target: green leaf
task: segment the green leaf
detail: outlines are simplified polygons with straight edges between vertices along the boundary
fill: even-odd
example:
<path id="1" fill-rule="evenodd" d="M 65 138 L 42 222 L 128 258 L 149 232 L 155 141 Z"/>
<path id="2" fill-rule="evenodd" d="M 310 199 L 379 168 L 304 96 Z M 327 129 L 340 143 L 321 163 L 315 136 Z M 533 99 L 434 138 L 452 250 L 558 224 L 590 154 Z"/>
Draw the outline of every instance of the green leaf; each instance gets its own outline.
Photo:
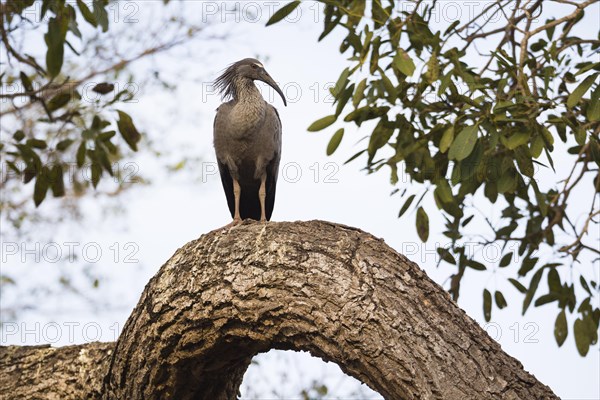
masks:
<path id="1" fill-rule="evenodd" d="M 515 169 L 505 169 L 497 183 L 497 189 L 499 193 L 513 193 L 516 189 L 518 184 L 518 180 L 517 175 Z"/>
<path id="2" fill-rule="evenodd" d="M 327 36 L 338 24 L 341 18 L 341 16 L 340 16 L 335 20 L 332 21 L 331 17 L 333 13 L 333 7 L 328 5 L 325 9 L 325 26 L 323 31 L 320 35 L 317 40 L 319 42 Z"/>
<path id="3" fill-rule="evenodd" d="M 556 294 L 546 294 L 541 296 L 534 302 L 535 307 L 538 307 L 555 301 L 559 300 Z"/>
<path id="4" fill-rule="evenodd" d="M 369 64 L 369 71 L 371 75 L 374 75 L 379 68 L 381 74 L 384 75 L 383 71 L 381 71 L 379 66 L 380 54 L 379 50 L 381 45 L 381 36 L 377 36 L 373 41 L 371 47 L 371 56 Z M 361 65 L 365 62 L 368 53 L 369 47 L 363 47 L 363 51 L 361 54 Z"/>
<path id="5" fill-rule="evenodd" d="M 113 176 L 112 166 L 105 150 L 105 147 L 96 142 L 96 146 L 94 151 L 95 155 L 95 158 L 99 161 L 101 166 L 112 176 Z"/>
<path id="6" fill-rule="evenodd" d="M 452 203 L 454 200 L 454 198 L 451 187 L 446 179 L 440 179 L 437 183 L 437 188 L 436 186 L 435 192 L 441 201 L 445 203 Z"/>
<path id="7" fill-rule="evenodd" d="M 483 307 L 484 315 L 486 322 L 489 322 L 491 318 L 491 311 L 492 301 L 491 294 L 488 289 L 484 289 L 483 294 Z"/>
<path id="8" fill-rule="evenodd" d="M 427 64 L 428 69 L 424 75 L 426 82 L 430 83 L 430 84 L 436 81 L 439 77 L 440 70 L 439 65 L 439 59 L 437 53 L 434 53 L 430 59 Z"/>
<path id="9" fill-rule="evenodd" d="M 347 164 L 356 159 L 364 153 L 365 153 L 368 151 L 365 149 L 362 150 L 356 153 L 343 163 L 345 164 L 343 165 Z"/>
<path id="10" fill-rule="evenodd" d="M 77 5 L 82 15 L 86 21 L 90 24 L 95 27 L 97 27 L 97 21 L 93 13 L 92 12 L 82 0 L 77 0 Z"/>
<path id="11" fill-rule="evenodd" d="M 447 88 L 452 84 L 453 89 L 455 87 L 453 83 L 452 82 L 452 77 L 454 70 L 451 70 L 440 79 L 440 85 L 437 92 L 438 96 L 440 96 L 444 93 L 445 93 Z"/>
<path id="12" fill-rule="evenodd" d="M 405 213 L 410 206 L 413 201 L 415 197 L 414 193 L 413 195 L 409 196 L 401 208 L 399 212 L 398 217 L 399 218 Z"/>
<path id="13" fill-rule="evenodd" d="M 500 261 L 499 266 L 500 268 L 505 267 L 509 265 L 513 256 L 513 252 L 511 252 L 506 254 L 505 254 Z"/>
<path id="14" fill-rule="evenodd" d="M 26 141 L 26 145 L 34 148 L 41 149 L 45 149 L 47 148 L 47 144 L 46 141 L 39 139 L 35 139 L 31 138 L 33 139 L 29 139 Z"/>
<path id="15" fill-rule="evenodd" d="M 519 146 L 528 143 L 530 136 L 529 132 L 522 131 L 521 132 L 517 132 L 512 135 L 508 138 L 504 140 L 502 140 L 503 143 L 508 149 L 513 150 Z"/>
<path id="16" fill-rule="evenodd" d="M 534 296 L 537 289 L 543 273 L 544 269 L 540 268 L 535 273 L 532 278 L 524 300 L 522 314 L 524 315 L 528 308 Z"/>
<path id="17" fill-rule="evenodd" d="M 562 285 L 559 274 L 556 268 L 553 267 L 549 270 L 547 278 L 549 288 L 549 292 L 554 293 L 560 293 L 562 290 Z"/>
<path id="18" fill-rule="evenodd" d="M 331 138 L 327 146 L 327 148 L 326 152 L 328 156 L 334 153 L 335 151 L 338 147 L 343 137 L 344 133 L 344 128 L 339 128 L 334 134 Z"/>
<path id="19" fill-rule="evenodd" d="M 578 126 L 578 127 L 574 129 L 574 133 L 576 142 L 581 146 L 585 145 L 586 139 L 586 131 L 584 127 L 582 126 Z"/>
<path id="20" fill-rule="evenodd" d="M 410 56 L 402 49 L 398 49 L 398 50 L 393 60 L 393 65 L 398 71 L 407 76 L 412 76 L 416 68 L 414 63 Z"/>
<path id="21" fill-rule="evenodd" d="M 82 141 L 79 146 L 76 155 L 76 159 L 77 165 L 80 169 L 81 168 L 85 162 L 86 150 L 86 145 L 85 141 Z"/>
<path id="22" fill-rule="evenodd" d="M 381 107 L 373 106 L 365 106 L 350 112 L 349 114 L 345 116 L 344 121 L 347 122 L 354 121 L 359 127 L 364 121 L 368 120 L 378 118 L 384 115 L 389 111 L 390 107 L 386 106 Z"/>
<path id="23" fill-rule="evenodd" d="M 528 147 L 522 146 L 515 149 L 515 155 L 520 172 L 524 175 L 528 177 L 533 177 L 534 171 L 533 162 L 530 151 L 529 151 Z"/>
<path id="24" fill-rule="evenodd" d="M 389 126 L 388 122 L 386 117 L 382 118 L 374 129 L 369 139 L 368 150 L 369 158 L 370 162 L 377 151 L 377 150 L 386 145 L 393 134 L 395 130 Z"/>
<path id="25" fill-rule="evenodd" d="M 590 102 L 587 111 L 586 115 L 589 121 L 594 122 L 600 120 L 600 83 L 594 91 L 591 96 Z"/>
<path id="26" fill-rule="evenodd" d="M 539 259 L 540 258 L 534 257 L 526 257 L 523 261 L 521 267 L 518 272 L 519 276 L 524 276 L 530 271 L 531 271 Z"/>
<path id="27" fill-rule="evenodd" d="M 456 265 L 456 260 L 449 250 L 442 247 L 438 247 L 437 250 L 438 254 L 440 255 L 441 259 L 451 264 Z"/>
<path id="28" fill-rule="evenodd" d="M 32 83 L 30 79 L 24 72 L 20 72 L 20 78 L 23 85 L 26 90 L 26 92 L 32 92 L 33 90 L 33 88 Z"/>
<path id="29" fill-rule="evenodd" d="M 503 295 L 500 291 L 495 291 L 494 297 L 496 304 L 500 310 L 506 307 L 507 305 L 507 303 Z"/>
<path id="30" fill-rule="evenodd" d="M 354 83 L 348 87 L 337 97 L 336 102 L 337 100 L 337 105 L 335 115 L 338 116 L 340 115 L 346 105 L 348 101 L 352 95 L 354 87 Z"/>
<path id="31" fill-rule="evenodd" d="M 536 181 L 533 178 L 530 182 L 534 190 L 535 195 L 541 215 L 544 217 L 546 217 L 548 210 L 548 204 L 545 197 L 540 191 Z"/>
<path id="32" fill-rule="evenodd" d="M 554 335 L 557 343 L 559 347 L 564 343 L 568 335 L 568 326 L 564 308 L 557 316 L 555 323 L 554 331 Z"/>
<path id="33" fill-rule="evenodd" d="M 300 0 L 296 0 L 291 2 L 275 12 L 271 17 L 266 24 L 266 26 L 268 26 L 276 23 L 283 19 L 287 16 L 295 9 L 299 6 L 301 2 Z"/>
<path id="34" fill-rule="evenodd" d="M 483 271 L 487 269 L 484 264 L 481 263 L 477 261 L 470 259 L 466 262 L 469 267 L 479 271 Z"/>
<path id="35" fill-rule="evenodd" d="M 372 18 L 375 24 L 375 29 L 379 28 L 385 24 L 389 18 L 388 12 L 384 9 L 380 0 L 373 0 L 372 3 L 372 7 L 371 12 Z"/>
<path id="36" fill-rule="evenodd" d="M 106 131 L 108 132 L 104 132 L 100 133 L 97 137 L 97 140 L 104 142 L 111 139 L 111 138 L 115 136 L 116 132 L 114 131 Z"/>
<path id="37" fill-rule="evenodd" d="M 462 227 L 464 227 L 468 225 L 474 217 L 476 215 L 472 215 L 470 216 L 464 220 L 461 224 Z"/>
<path id="38" fill-rule="evenodd" d="M 330 88 L 330 92 L 336 97 L 343 91 L 347 84 L 348 80 L 348 76 L 350 75 L 350 71 L 349 68 L 345 68 L 342 72 L 340 76 L 334 86 Z"/>
<path id="39" fill-rule="evenodd" d="M 367 78 L 365 78 L 358 84 L 353 96 L 353 106 L 356 108 L 362 99 L 364 98 L 366 85 L 367 83 Z"/>
<path id="40" fill-rule="evenodd" d="M 423 207 L 419 207 L 416 218 L 416 224 L 417 232 L 422 242 L 427 242 L 429 234 L 429 220 L 428 216 Z"/>
<path id="41" fill-rule="evenodd" d="M 588 284 L 587 283 L 584 277 L 581 274 L 580 279 L 580 283 L 584 290 L 591 296 L 592 294 Z"/>
<path id="42" fill-rule="evenodd" d="M 589 76 L 570 94 L 568 98 L 566 103 L 568 108 L 573 108 L 580 100 L 583 96 L 588 90 L 595 81 L 599 74 L 597 73 Z"/>
<path id="43" fill-rule="evenodd" d="M 25 136 L 24 132 L 21 130 L 17 130 L 13 135 L 13 139 L 18 142 L 20 142 Z"/>
<path id="44" fill-rule="evenodd" d="M 63 92 L 65 93 L 60 93 L 51 98 L 48 103 L 48 110 L 50 111 L 54 111 L 61 108 L 67 104 L 71 99 L 71 94 L 67 92 Z"/>
<path id="45" fill-rule="evenodd" d="M 551 25 L 550 27 L 546 29 L 546 33 L 549 40 L 552 40 L 554 32 L 556 27 L 555 25 Z M 551 18 L 546 20 L 546 25 L 555 20 L 555 18 Z"/>
<path id="46" fill-rule="evenodd" d="M 331 115 L 322 118 L 312 123 L 307 129 L 310 132 L 314 132 L 319 131 L 326 128 L 331 125 L 336 121 L 337 117 L 335 115 Z"/>
<path id="47" fill-rule="evenodd" d="M 578 351 L 581 356 L 585 357 L 589 351 L 590 341 L 588 334 L 586 325 L 582 319 L 578 318 L 574 324 L 574 331 L 576 346 Z"/>
<path id="48" fill-rule="evenodd" d="M 543 127 L 541 131 L 543 140 L 544 140 L 546 146 L 551 150 L 553 149 L 554 139 L 553 135 L 550 132 L 546 127 Z"/>
<path id="49" fill-rule="evenodd" d="M 33 197 L 36 208 L 42 203 L 46 196 L 47 191 L 49 187 L 48 172 L 49 172 L 47 167 L 43 167 L 42 171 L 38 175 L 35 182 L 34 191 Z"/>
<path id="50" fill-rule="evenodd" d="M 102 28 L 102 31 L 105 32 L 108 30 L 109 21 L 108 17 L 108 13 L 106 11 L 103 0 L 93 0 L 93 13 L 98 23 Z"/>
<path id="51" fill-rule="evenodd" d="M 590 143 L 592 160 L 593 159 L 595 161 L 598 166 L 600 166 L 600 143 L 594 142 L 596 141 L 591 141 Z"/>
<path id="52" fill-rule="evenodd" d="M 587 63 L 579 64 L 578 67 L 581 65 L 582 65 L 579 69 L 575 76 L 577 76 L 586 72 L 592 69 L 594 69 L 598 70 L 598 69 L 600 66 L 600 62 L 593 63 L 589 62 L 585 62 Z"/>
<path id="53" fill-rule="evenodd" d="M 516 280 L 517 279 L 512 278 L 508 278 L 509 282 L 520 292 L 522 293 L 526 293 L 527 290 L 526 287 Z"/>
<path id="54" fill-rule="evenodd" d="M 383 73 L 381 75 L 381 81 L 387 93 L 386 99 L 391 103 L 393 104 L 394 103 L 397 96 L 397 90 L 393 83 L 391 81 L 388 76 Z"/>
<path id="55" fill-rule="evenodd" d="M 535 52 L 539 51 L 547 47 L 547 41 L 543 39 L 540 39 L 539 41 L 535 43 L 530 46 L 531 50 Z"/>
<path id="56" fill-rule="evenodd" d="M 141 135 L 138 131 L 129 115 L 123 111 L 117 110 L 119 117 L 119 121 L 117 121 L 117 125 L 122 136 L 126 142 L 132 150 L 137 151 L 137 144 L 141 138 Z"/>
<path id="57" fill-rule="evenodd" d="M 49 7 L 53 1 L 49 0 L 43 0 L 40 14 L 40 19 L 41 21 L 44 17 Z"/>
<path id="58" fill-rule="evenodd" d="M 52 192 L 54 197 L 61 197 L 65 195 L 64 179 L 63 174 L 63 170 L 61 165 L 54 165 L 50 173 L 50 180 Z"/>
<path id="59" fill-rule="evenodd" d="M 75 140 L 70 139 L 66 139 L 61 141 L 56 145 L 56 149 L 60 151 L 64 151 L 68 149 L 74 141 Z"/>
<path id="60" fill-rule="evenodd" d="M 444 33 L 444 36 L 446 36 L 458 26 L 460 22 L 460 20 L 455 20 L 446 30 Z"/>
<path id="61" fill-rule="evenodd" d="M 453 142 L 449 149 L 448 157 L 453 160 L 460 161 L 468 157 L 474 149 L 477 139 L 478 125 L 473 125 L 464 127 Z"/>
<path id="62" fill-rule="evenodd" d="M 455 127 L 451 126 L 445 130 L 441 139 L 440 142 L 439 148 L 441 153 L 445 153 L 449 148 L 454 138 L 454 128 Z"/>
<path id="63" fill-rule="evenodd" d="M 110 93 L 114 90 L 114 85 L 106 82 L 101 82 L 103 83 L 99 83 L 92 88 L 92 92 L 93 91 L 102 95 L 104 95 Z"/>
<path id="64" fill-rule="evenodd" d="M 530 145 L 530 151 L 532 155 L 533 158 L 538 158 L 541 154 L 541 153 L 545 146 L 544 139 L 540 136 L 536 136 L 533 140 Z"/>
<path id="65" fill-rule="evenodd" d="M 102 172 L 102 166 L 94 160 L 93 162 L 92 160 L 91 171 L 91 178 L 93 187 L 96 188 L 101 178 Z"/>
<path id="66" fill-rule="evenodd" d="M 67 16 L 58 16 L 55 18 L 50 18 L 48 25 L 48 30 L 44 37 L 47 45 L 46 60 L 47 70 L 51 77 L 56 77 L 60 72 L 62 68 L 64 55 L 64 44 L 69 22 Z"/>

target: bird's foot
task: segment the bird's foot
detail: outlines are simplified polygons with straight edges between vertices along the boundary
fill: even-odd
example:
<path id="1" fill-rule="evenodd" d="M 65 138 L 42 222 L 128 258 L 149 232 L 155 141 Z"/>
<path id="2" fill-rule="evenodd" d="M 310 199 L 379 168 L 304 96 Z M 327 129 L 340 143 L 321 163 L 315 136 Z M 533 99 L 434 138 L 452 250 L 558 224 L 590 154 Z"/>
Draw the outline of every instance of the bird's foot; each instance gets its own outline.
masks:
<path id="1" fill-rule="evenodd" d="M 241 218 L 234 218 L 230 223 L 225 226 L 225 228 L 232 228 L 236 226 L 241 224 L 242 222 Z"/>

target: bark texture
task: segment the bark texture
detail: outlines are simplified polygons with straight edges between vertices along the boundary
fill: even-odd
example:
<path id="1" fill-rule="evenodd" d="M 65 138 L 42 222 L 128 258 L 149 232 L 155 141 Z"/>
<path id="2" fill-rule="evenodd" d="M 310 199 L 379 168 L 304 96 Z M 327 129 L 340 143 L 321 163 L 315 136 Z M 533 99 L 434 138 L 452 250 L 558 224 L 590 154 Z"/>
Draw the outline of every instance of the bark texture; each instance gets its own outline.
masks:
<path id="1" fill-rule="evenodd" d="M 88 343 L 90 344 L 53 348 L 48 345 L 36 346 L 16 346 L 0 347 L 0 399 L 50 399 L 54 400 L 73 399 L 99 398 L 115 343 Z"/>
<path id="2" fill-rule="evenodd" d="M 287 223 L 245 223 L 232 229 L 214 231 L 180 248 L 148 284 L 114 348 L 109 344 L 94 344 L 57 349 L 41 348 L 5 348 L 1 350 L 2 375 L 0 387 L 19 391 L 19 385 L 11 382 L 20 378 L 23 385 L 43 388 L 59 371 L 58 380 L 68 387 L 59 398 L 148 399 L 234 399 L 252 356 L 270 349 L 306 350 L 315 356 L 337 363 L 343 371 L 365 383 L 388 399 L 557 399 L 552 391 L 529 374 L 456 305 L 442 288 L 427 277 L 419 267 L 387 246 L 383 241 L 357 229 L 320 221 Z M 84 349 L 87 357 L 76 365 L 57 361 L 57 354 L 75 360 Z M 88 387 L 80 377 L 89 373 L 93 378 Z M 33 352 L 38 354 L 28 362 L 21 361 Z M 98 357 L 92 363 L 88 357 L 93 354 Z M 100 376 L 106 376 L 100 390 Z M 19 368 L 25 377 L 17 378 Z"/>

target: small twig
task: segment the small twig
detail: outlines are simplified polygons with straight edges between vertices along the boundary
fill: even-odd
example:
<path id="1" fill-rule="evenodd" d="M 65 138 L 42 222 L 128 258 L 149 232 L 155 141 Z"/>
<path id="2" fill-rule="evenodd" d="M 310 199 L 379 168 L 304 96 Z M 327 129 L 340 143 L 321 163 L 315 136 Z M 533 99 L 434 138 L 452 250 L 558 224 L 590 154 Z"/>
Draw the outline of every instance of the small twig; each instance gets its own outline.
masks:
<path id="1" fill-rule="evenodd" d="M 600 45 L 600 40 L 593 40 L 578 39 L 567 42 L 563 45 L 557 49 L 557 54 L 559 54 L 564 50 L 572 46 L 581 44 L 585 44 Z"/>
<path id="2" fill-rule="evenodd" d="M 488 14 L 486 14 L 490 9 L 496 5 L 498 5 L 501 10 L 504 7 L 500 4 L 505 0 L 496 0 L 496 1 L 485 8 L 476 16 L 466 23 L 461 27 L 456 29 L 456 33 L 460 33 L 466 29 L 473 23 L 482 16 Z M 489 18 L 488 20 L 488 21 L 492 18 Z"/>
<path id="3" fill-rule="evenodd" d="M 11 45 L 5 29 L 4 23 L 5 15 L 0 13 L 1 22 L 0 20 L 0 36 L 1 40 L 5 45 L 7 52 L 8 56 L 12 55 L 19 61 L 32 67 L 42 74 L 42 75 L 46 75 L 46 71 L 37 64 L 34 60 L 30 59 L 24 57 L 15 50 Z"/>
<path id="4" fill-rule="evenodd" d="M 582 245 L 581 240 L 586 233 L 587 233 L 590 221 L 592 221 L 595 216 L 600 215 L 600 210 L 597 211 L 589 214 L 580 233 L 579 234 L 576 238 L 574 242 L 569 245 L 563 246 L 558 251 L 570 253 L 569 250 L 578 245 Z M 595 251 L 599 252 L 598 250 Z"/>
<path id="5" fill-rule="evenodd" d="M 533 30 L 533 31 L 527 33 L 528 36 L 531 37 L 547 29 L 577 18 L 584 8 L 596 2 L 600 1 L 600 0 L 587 0 L 587 1 L 574 5 L 578 8 L 574 12 L 566 16 L 556 20 L 550 22 Z"/>

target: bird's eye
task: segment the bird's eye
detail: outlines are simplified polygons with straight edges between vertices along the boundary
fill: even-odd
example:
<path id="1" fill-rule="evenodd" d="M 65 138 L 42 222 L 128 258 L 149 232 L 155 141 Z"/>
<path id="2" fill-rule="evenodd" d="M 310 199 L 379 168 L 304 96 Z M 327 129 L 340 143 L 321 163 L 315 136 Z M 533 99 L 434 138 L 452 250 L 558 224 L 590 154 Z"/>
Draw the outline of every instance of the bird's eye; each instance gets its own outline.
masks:
<path id="1" fill-rule="evenodd" d="M 255 69 L 259 68 L 258 67 L 256 64 L 252 64 L 252 68 Z"/>

